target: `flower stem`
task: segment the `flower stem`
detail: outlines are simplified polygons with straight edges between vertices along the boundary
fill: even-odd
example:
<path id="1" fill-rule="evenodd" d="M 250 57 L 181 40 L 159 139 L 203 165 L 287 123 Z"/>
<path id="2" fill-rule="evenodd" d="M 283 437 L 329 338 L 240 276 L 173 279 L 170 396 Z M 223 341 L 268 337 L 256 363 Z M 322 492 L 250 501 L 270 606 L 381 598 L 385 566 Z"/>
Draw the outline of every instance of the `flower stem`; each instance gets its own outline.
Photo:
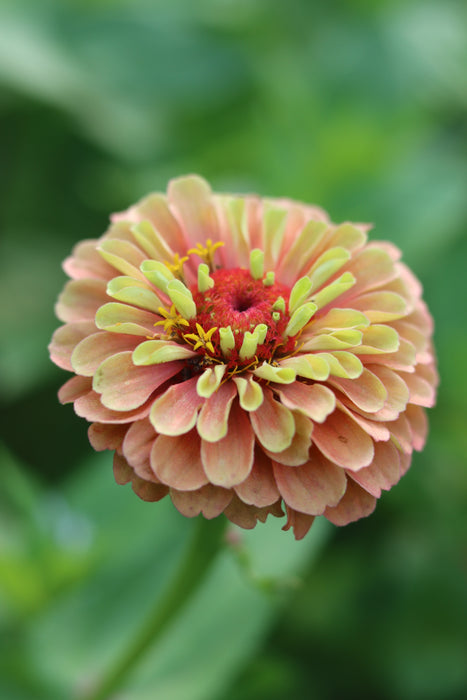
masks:
<path id="1" fill-rule="evenodd" d="M 145 618 L 142 626 L 116 663 L 85 698 L 85 700 L 111 700 L 111 694 L 118 689 L 140 660 L 144 654 L 155 642 L 195 593 L 210 569 L 210 566 L 223 545 L 223 537 L 227 521 L 222 516 L 210 522 L 201 516 L 197 520 L 191 541 L 188 546 L 183 559 L 162 596 L 158 598 L 156 606 Z"/>

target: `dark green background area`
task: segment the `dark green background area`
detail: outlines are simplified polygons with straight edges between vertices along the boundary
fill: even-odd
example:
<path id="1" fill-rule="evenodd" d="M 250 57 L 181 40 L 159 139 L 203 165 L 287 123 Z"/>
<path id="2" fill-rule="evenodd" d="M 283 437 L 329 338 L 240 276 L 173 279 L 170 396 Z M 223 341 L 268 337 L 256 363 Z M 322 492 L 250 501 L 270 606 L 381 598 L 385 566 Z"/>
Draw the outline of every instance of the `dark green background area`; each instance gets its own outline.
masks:
<path id="1" fill-rule="evenodd" d="M 85 423 L 56 401 L 56 393 L 66 374 L 49 363 L 46 346 L 56 326 L 52 306 L 66 278 L 59 265 L 77 241 L 104 233 L 110 212 L 121 210 L 151 190 L 164 190 L 170 177 L 197 171 L 217 190 L 287 196 L 324 206 L 334 220 L 373 221 L 372 237 L 393 241 L 422 282 L 434 317 L 441 378 L 438 406 L 430 414 L 431 432 L 427 447 L 398 486 L 382 498 L 373 517 L 342 529 L 318 524 L 301 544 L 272 521 L 243 536 L 251 555 L 253 583 L 227 551 L 195 601 L 137 672 L 125 697 L 134 700 L 278 700 L 284 698 L 403 700 L 460 700 L 467 697 L 467 515 L 466 229 L 467 19 L 464 2 L 412 0 L 318 2 L 266 0 L 44 0 L 40 2 L 0 1 L 0 312 L 1 461 L 0 500 L 0 697 L 10 700 L 60 700 L 88 686 L 124 646 L 171 573 L 192 526 L 167 503 L 143 504 L 128 489 L 113 484 L 110 454 L 95 455 L 87 442 Z M 262 575 L 272 576 L 282 591 L 267 595 L 254 581 Z"/>

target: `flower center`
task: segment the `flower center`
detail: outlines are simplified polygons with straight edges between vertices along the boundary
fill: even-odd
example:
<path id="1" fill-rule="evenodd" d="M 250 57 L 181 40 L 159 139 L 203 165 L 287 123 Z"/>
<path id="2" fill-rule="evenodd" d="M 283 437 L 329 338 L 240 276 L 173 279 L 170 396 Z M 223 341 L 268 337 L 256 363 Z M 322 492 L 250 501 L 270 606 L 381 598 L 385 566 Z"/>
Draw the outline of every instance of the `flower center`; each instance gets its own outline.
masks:
<path id="1" fill-rule="evenodd" d="M 242 367 L 266 360 L 271 360 L 274 356 L 287 354 L 294 350 L 295 341 L 285 333 L 290 317 L 286 310 L 290 292 L 289 288 L 279 283 L 265 284 L 265 280 L 253 278 L 248 270 L 240 268 L 215 270 L 211 275 L 214 285 L 202 293 L 197 286 L 192 288 L 193 299 L 197 310 L 196 316 L 190 320 L 190 328 L 181 329 L 182 337 L 189 341 L 200 336 L 198 326 L 202 329 L 205 335 L 214 328 L 209 340 L 211 348 L 206 343 L 199 347 L 207 357 L 225 362 L 231 367 Z"/>

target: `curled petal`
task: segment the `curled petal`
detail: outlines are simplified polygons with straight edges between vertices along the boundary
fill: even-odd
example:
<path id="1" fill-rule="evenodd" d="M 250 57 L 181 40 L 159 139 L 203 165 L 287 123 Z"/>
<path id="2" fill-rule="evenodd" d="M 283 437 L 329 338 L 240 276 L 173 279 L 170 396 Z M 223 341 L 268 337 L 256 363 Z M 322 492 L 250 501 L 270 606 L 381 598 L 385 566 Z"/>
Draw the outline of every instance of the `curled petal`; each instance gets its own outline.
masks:
<path id="1" fill-rule="evenodd" d="M 220 388 L 206 400 L 200 412 L 197 423 L 197 429 L 199 434 L 204 441 L 213 442 L 217 442 L 221 440 L 226 436 L 229 416 L 232 403 L 236 395 L 236 385 L 232 382 L 228 382 L 218 387 Z"/>
<path id="2" fill-rule="evenodd" d="M 71 371 L 72 369 L 71 358 L 73 351 L 80 341 L 97 330 L 93 321 L 79 321 L 77 322 L 69 323 L 58 328 L 53 335 L 49 348 L 50 357 L 55 364 L 64 369 Z"/>
<path id="3" fill-rule="evenodd" d="M 312 421 L 306 416 L 299 412 L 295 412 L 294 416 L 295 424 L 295 432 L 290 446 L 283 451 L 274 453 L 267 450 L 265 452 L 270 458 L 283 465 L 292 466 L 296 466 L 304 464 L 309 459 L 309 449 L 311 445 L 311 438 L 313 427 Z"/>
<path id="4" fill-rule="evenodd" d="M 184 382 L 171 386 L 158 398 L 153 403 L 150 415 L 150 419 L 156 431 L 162 434 L 173 436 L 183 434 L 188 432 L 195 426 L 199 409 L 204 404 L 205 399 L 199 396 L 196 389 L 197 377 L 194 377 Z"/>
<path id="5" fill-rule="evenodd" d="M 93 423 L 89 426 L 88 433 L 88 438 L 92 446 L 96 451 L 111 450 L 119 449 L 128 430 L 128 426 L 124 424 L 116 424 L 118 425 L 108 424 Z"/>
<path id="6" fill-rule="evenodd" d="M 211 483 L 228 488 L 244 481 L 248 476 L 253 466 L 254 452 L 254 434 L 247 416 L 236 402 L 232 407 L 225 437 L 215 442 L 201 441 L 201 457 L 205 472 Z"/>
<path id="7" fill-rule="evenodd" d="M 381 496 L 381 490 L 388 490 L 400 480 L 400 453 L 392 442 L 388 442 L 380 442 L 375 445 L 375 455 L 371 465 L 356 472 L 349 472 L 350 477 L 369 493 L 377 498 Z"/>
<path id="8" fill-rule="evenodd" d="M 93 321 L 97 310 L 108 300 L 106 292 L 106 281 L 98 279 L 81 279 L 79 280 L 73 280 L 67 283 L 63 291 L 59 297 L 55 310 L 59 319 L 65 322 L 88 321 Z"/>
<path id="9" fill-rule="evenodd" d="M 91 334 L 81 340 L 76 346 L 71 356 L 71 363 L 75 372 L 84 376 L 93 376 L 98 367 L 107 359 L 113 355 L 126 351 L 132 351 L 138 343 L 139 339 L 133 336 L 121 336 L 103 331 Z"/>
<path id="10" fill-rule="evenodd" d="M 270 389 L 264 389 L 264 400 L 260 407 L 254 412 L 250 413 L 250 420 L 256 435 L 262 445 L 271 452 L 281 452 L 291 445 L 295 430 L 295 423 L 292 412 L 275 399 Z"/>
<path id="11" fill-rule="evenodd" d="M 101 401 L 104 406 L 115 411 L 128 411 L 139 407 L 146 402 L 153 392 L 168 379 L 179 373 L 183 366 L 181 362 L 170 362 L 165 364 L 146 367 L 138 367 L 133 364 L 131 351 L 119 353 L 108 358 L 99 366 L 94 375 L 93 382 L 93 389 L 101 394 Z"/>
<path id="12" fill-rule="evenodd" d="M 319 515 L 323 513 L 327 506 L 333 506 L 337 505 L 345 492 L 347 479 L 343 470 L 327 460 L 314 449 L 311 459 L 307 463 L 295 468 L 291 468 L 277 463 L 273 463 L 274 473 L 279 490 L 286 504 L 295 510 L 311 515 Z"/>
<path id="13" fill-rule="evenodd" d="M 200 438 L 193 429 L 189 435 L 171 437 L 162 434 L 153 442 L 150 457 L 152 469 L 160 481 L 170 487 L 182 491 L 195 491 L 209 482 L 203 469 L 200 452 Z"/>
<path id="14" fill-rule="evenodd" d="M 232 491 L 212 484 L 208 484 L 195 491 L 179 491 L 175 489 L 170 489 L 170 494 L 173 504 L 181 514 L 187 517 L 195 517 L 201 513 L 207 519 L 213 519 L 222 513 L 230 502 L 233 495 Z"/>
<path id="15" fill-rule="evenodd" d="M 369 515 L 374 511 L 376 504 L 376 498 L 371 495 L 352 480 L 348 480 L 347 488 L 343 497 L 337 506 L 326 508 L 324 514 L 326 518 L 336 525 L 342 526 Z"/>
<path id="16" fill-rule="evenodd" d="M 265 455 L 261 449 L 257 448 L 255 454 L 252 470 L 246 479 L 234 487 L 237 494 L 242 501 L 247 504 L 261 507 L 270 505 L 276 502 L 280 496 L 273 473 L 271 460 Z"/>
<path id="17" fill-rule="evenodd" d="M 296 382 L 293 384 L 276 390 L 282 402 L 287 408 L 298 411 L 303 413 L 315 422 L 321 423 L 334 411 L 336 404 L 335 394 L 327 387 L 317 383 L 313 384 L 307 384 Z"/>
<path id="18" fill-rule="evenodd" d="M 323 455 L 336 464 L 346 469 L 357 470 L 370 464 L 374 455 L 374 443 L 367 433 L 363 430 L 343 412 L 337 408 L 324 423 L 315 425 L 313 440 Z"/>
<path id="19" fill-rule="evenodd" d="M 315 517 L 294 510 L 287 505 L 286 506 L 287 521 L 282 529 L 286 531 L 292 528 L 294 533 L 294 536 L 297 541 L 303 539 L 310 529 L 314 521 Z"/>

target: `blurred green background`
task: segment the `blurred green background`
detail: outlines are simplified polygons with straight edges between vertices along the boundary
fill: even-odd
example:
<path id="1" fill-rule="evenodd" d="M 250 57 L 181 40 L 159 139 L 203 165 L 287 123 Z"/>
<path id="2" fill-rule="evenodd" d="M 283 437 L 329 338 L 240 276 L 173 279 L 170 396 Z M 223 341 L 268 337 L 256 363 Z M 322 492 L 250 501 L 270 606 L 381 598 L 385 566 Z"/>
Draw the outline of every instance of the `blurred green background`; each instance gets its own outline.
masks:
<path id="1" fill-rule="evenodd" d="M 62 700 L 87 689 L 129 639 L 171 572 L 192 527 L 168 503 L 144 504 L 127 489 L 113 484 L 110 454 L 94 455 L 87 441 L 85 424 L 57 402 L 56 392 L 66 375 L 49 363 L 46 347 L 56 325 L 52 305 L 66 278 L 59 266 L 77 240 L 99 236 L 106 228 L 109 211 L 121 210 L 150 190 L 164 189 L 170 177 L 195 171 L 209 179 L 215 189 L 291 197 L 323 205 L 335 220 L 373 221 L 375 237 L 395 241 L 424 285 L 426 299 L 434 315 L 441 379 L 438 407 L 430 413 L 431 431 L 428 445 L 401 483 L 382 499 L 373 517 L 342 529 L 318 524 L 300 544 L 275 521 L 244 535 L 255 575 L 279 577 L 284 591 L 268 596 L 250 582 L 229 553 L 224 554 L 195 601 L 137 671 L 122 700 L 275 700 L 290 698 L 401 700 L 460 700 L 467 697 L 467 486 L 465 270 L 467 258 L 466 213 L 467 20 L 464 2 L 413 0 L 307 2 L 303 0 L 40 0 L 0 1 L 0 108 L 1 130 L 0 209 L 1 406 L 0 557 L 0 698 L 7 700 Z M 300 574 L 303 586 L 288 585 L 289 576 Z"/>

